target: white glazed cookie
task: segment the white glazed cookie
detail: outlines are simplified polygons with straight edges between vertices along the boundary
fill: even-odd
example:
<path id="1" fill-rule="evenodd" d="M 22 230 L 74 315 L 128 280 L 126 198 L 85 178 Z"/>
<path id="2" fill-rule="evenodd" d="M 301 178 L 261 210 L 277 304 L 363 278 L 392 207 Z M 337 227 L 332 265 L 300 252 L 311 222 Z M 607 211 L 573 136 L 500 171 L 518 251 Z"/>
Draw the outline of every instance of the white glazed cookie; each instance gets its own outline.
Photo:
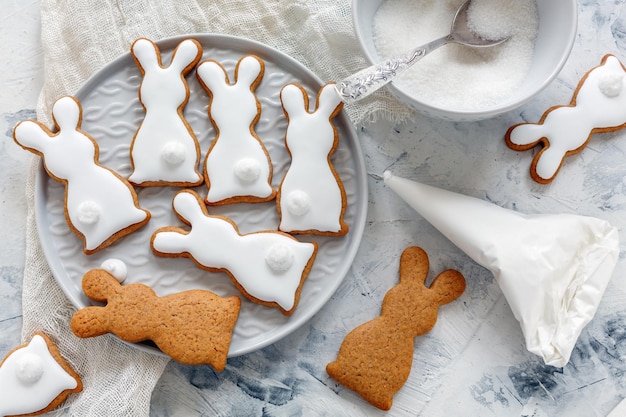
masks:
<path id="1" fill-rule="evenodd" d="M 0 386 L 3 390 L 0 394 L 0 416 L 35 415 L 42 414 L 52 410 L 62 403 L 72 393 L 76 393 L 82 391 L 82 382 L 78 375 L 62 357 L 50 338 L 39 332 L 34 334 L 30 342 L 13 349 L 0 363 Z"/>
<path id="2" fill-rule="evenodd" d="M 531 164 L 531 177 L 539 183 L 546 184 L 554 180 L 566 157 L 579 152 L 585 147 L 594 133 L 609 132 L 624 128 L 626 124 L 626 93 L 624 89 L 626 70 L 616 57 L 607 54 L 599 65 L 588 72 L 580 81 L 569 105 L 551 107 L 543 115 L 538 123 L 522 123 L 510 127 L 505 135 L 505 141 L 510 148 L 520 151 L 528 150 L 541 143 L 543 147 L 535 156 Z"/>
<path id="3" fill-rule="evenodd" d="M 191 226 L 190 230 L 174 227 L 164 227 L 154 233 L 151 240 L 151 247 L 157 255 L 168 257 L 189 257 L 201 268 L 212 271 L 221 271 L 227 273 L 237 288 L 249 299 L 260 304 L 278 308 L 286 315 L 292 314 L 298 303 L 302 286 L 312 267 L 317 251 L 317 244 L 300 242 L 288 234 L 275 231 L 263 231 L 242 235 L 232 221 L 226 217 L 210 215 L 200 197 L 192 190 L 182 190 L 174 197 L 173 204 L 174 211 L 184 223 Z"/>
<path id="4" fill-rule="evenodd" d="M 235 68 L 234 83 L 230 83 L 226 71 L 219 63 L 210 60 L 202 62 L 197 69 L 197 77 L 210 96 L 209 117 L 216 131 L 216 136 L 207 154 L 204 165 L 204 174 L 208 190 L 206 204 L 213 205 L 242 202 L 265 202 L 275 198 L 277 192 L 271 187 L 272 175 L 272 166 L 269 154 L 254 128 L 261 115 L 261 106 L 254 92 L 264 74 L 264 62 L 256 56 L 248 55 L 240 59 Z"/>
<path id="5" fill-rule="evenodd" d="M 185 77 L 195 66 L 202 56 L 202 47 L 196 40 L 188 39 L 180 43 L 173 52 L 169 66 L 163 67 L 159 47 L 150 40 L 141 37 L 132 44 L 131 53 L 143 77 L 139 89 L 139 99 L 145 110 L 145 116 L 133 138 L 130 151 L 133 170 L 129 178 L 130 183 L 141 186 L 156 186 L 169 185 L 185 187 L 200 185 L 204 180 L 198 169 L 200 158 L 200 147 L 195 134 L 183 115 L 183 110 L 189 99 L 189 88 Z"/>
<path id="6" fill-rule="evenodd" d="M 52 113 L 58 133 L 54 133 L 37 121 L 23 121 L 14 128 L 14 139 L 17 144 L 43 158 L 45 169 L 51 177 L 65 185 L 65 214 L 69 227 L 84 243 L 83 251 L 89 255 L 110 245 L 118 239 L 138 229 L 149 221 L 150 213 L 140 208 L 135 190 L 127 181 L 115 172 L 99 163 L 99 149 L 95 140 L 80 129 L 82 118 L 82 109 L 77 99 L 67 96 L 61 98 L 54 103 Z"/>
<path id="7" fill-rule="evenodd" d="M 288 120 L 288 125 L 285 140 L 286 147 L 292 159 L 291 164 L 280 186 L 277 201 L 277 206 L 280 216 L 279 230 L 294 234 L 306 233 L 337 236 L 345 235 L 348 231 L 348 226 L 343 219 L 347 203 L 347 198 L 343 184 L 331 161 L 331 156 L 338 145 L 338 134 L 331 120 L 341 111 L 343 104 L 335 91 L 333 82 L 322 87 L 318 94 L 314 112 L 309 110 L 309 97 L 303 87 L 297 84 L 287 84 L 281 91 L 281 102 Z"/>

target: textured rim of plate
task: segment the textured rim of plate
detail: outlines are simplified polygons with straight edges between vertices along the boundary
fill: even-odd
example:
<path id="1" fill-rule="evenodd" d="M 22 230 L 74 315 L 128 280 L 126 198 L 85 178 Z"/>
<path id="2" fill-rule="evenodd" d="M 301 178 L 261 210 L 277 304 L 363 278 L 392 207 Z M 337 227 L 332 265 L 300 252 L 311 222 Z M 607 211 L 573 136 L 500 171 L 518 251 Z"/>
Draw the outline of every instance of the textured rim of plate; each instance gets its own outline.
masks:
<path id="1" fill-rule="evenodd" d="M 317 302 L 313 303 L 306 313 L 289 320 L 281 327 L 281 331 L 274 332 L 272 336 L 233 352 L 229 351 L 228 358 L 250 353 L 270 345 L 285 337 L 303 325 L 324 306 L 333 295 L 346 276 L 353 262 L 360 245 L 366 221 L 368 204 L 368 192 L 365 163 L 359 140 L 353 125 L 346 113 L 343 111 L 334 119 L 336 124 L 341 124 L 347 135 L 344 139 L 349 141 L 355 157 L 356 183 L 355 196 L 360 197 L 355 200 L 356 208 L 354 222 L 348 234 L 351 240 L 343 262 L 337 272 L 338 277 L 323 296 L 318 297 Z M 259 42 L 231 35 L 215 34 L 187 34 L 163 39 L 156 42 L 160 49 L 168 49 L 189 38 L 198 39 L 201 43 L 210 42 L 216 46 L 227 45 L 234 49 L 242 49 L 263 59 L 269 55 L 284 68 L 296 68 L 300 75 L 321 87 L 325 83 L 306 67 L 295 59 L 277 50 Z M 46 217 L 45 210 L 46 192 L 44 185 L 48 177 L 43 165 L 43 161 L 40 161 L 38 174 L 35 179 L 35 213 L 36 225 L 42 249 L 54 278 L 73 305 L 78 309 L 84 307 L 82 303 L 60 277 L 63 273 L 62 263 L 53 251 L 53 244 L 47 232 L 47 224 L 42 220 Z M 115 68 L 133 63 L 130 53 L 126 52 L 97 71 L 80 87 L 74 96 L 80 100 Z M 147 344 L 139 343 L 131 343 L 118 339 L 127 344 L 144 351 L 165 356 L 159 349 Z"/>

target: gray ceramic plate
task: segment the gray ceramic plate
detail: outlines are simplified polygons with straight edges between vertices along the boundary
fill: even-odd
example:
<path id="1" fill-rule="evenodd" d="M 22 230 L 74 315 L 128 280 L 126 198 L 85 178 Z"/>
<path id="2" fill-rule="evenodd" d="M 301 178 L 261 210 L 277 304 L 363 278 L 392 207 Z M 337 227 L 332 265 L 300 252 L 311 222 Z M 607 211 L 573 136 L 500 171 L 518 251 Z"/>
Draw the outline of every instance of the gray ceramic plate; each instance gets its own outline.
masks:
<path id="1" fill-rule="evenodd" d="M 155 256 L 149 246 L 149 238 L 157 228 L 169 225 L 183 226 L 171 210 L 172 198 L 179 189 L 169 187 L 138 189 L 140 205 L 152 212 L 152 219 L 145 227 L 90 257 L 83 254 L 81 241 L 71 232 L 65 221 L 63 206 L 64 187 L 49 177 L 41 165 L 37 180 L 35 200 L 37 224 L 43 251 L 56 279 L 74 305 L 79 309 L 93 303 L 81 291 L 81 278 L 86 271 L 100 266 L 105 259 L 114 258 L 122 259 L 128 265 L 128 277 L 125 283 L 143 283 L 149 285 L 161 296 L 193 288 L 208 289 L 223 296 L 240 295 L 226 274 L 207 272 L 198 268 L 188 259 L 168 259 Z M 342 238 L 302 236 L 297 239 L 318 241 L 319 251 L 312 270 L 303 287 L 300 303 L 292 316 L 286 317 L 277 310 L 255 304 L 242 297 L 242 308 L 231 343 L 229 357 L 245 354 L 273 343 L 301 326 L 325 304 L 335 291 L 348 271 L 357 252 L 365 224 L 367 205 L 367 184 L 363 155 L 353 127 L 345 112 L 335 119 L 341 141 L 332 159 L 346 189 L 348 202 L 345 218 L 350 228 L 349 234 Z M 193 38 L 201 43 L 204 51 L 202 59 L 215 59 L 226 68 L 230 77 L 237 61 L 246 54 L 253 54 L 264 60 L 266 66 L 263 80 L 256 90 L 262 106 L 262 115 L 255 129 L 269 151 L 274 168 L 273 185 L 278 186 L 290 162 L 283 140 L 287 124 L 279 99 L 279 91 L 287 82 L 299 82 L 314 96 L 323 82 L 297 61 L 263 44 L 240 38 L 222 35 L 201 34 L 176 37 L 158 42 L 166 66 L 174 48 L 184 39 Z M 141 76 L 131 56 L 127 53 L 112 62 L 88 80 L 76 95 L 83 105 L 83 129 L 99 143 L 100 162 L 127 177 L 130 173 L 129 148 L 134 133 L 144 115 L 137 92 Z M 213 214 L 225 215 L 234 219 L 242 234 L 264 229 L 276 229 L 278 222 L 275 202 L 260 204 L 237 204 L 208 209 Z M 209 98 L 199 84 L 194 71 L 188 77 L 191 97 L 184 113 L 197 136 L 203 153 L 207 150 L 215 134 L 207 115 Z M 137 344 L 140 349 L 157 350 L 146 344 Z M 206 194 L 206 188 L 201 186 L 196 188 L 202 197 Z"/>

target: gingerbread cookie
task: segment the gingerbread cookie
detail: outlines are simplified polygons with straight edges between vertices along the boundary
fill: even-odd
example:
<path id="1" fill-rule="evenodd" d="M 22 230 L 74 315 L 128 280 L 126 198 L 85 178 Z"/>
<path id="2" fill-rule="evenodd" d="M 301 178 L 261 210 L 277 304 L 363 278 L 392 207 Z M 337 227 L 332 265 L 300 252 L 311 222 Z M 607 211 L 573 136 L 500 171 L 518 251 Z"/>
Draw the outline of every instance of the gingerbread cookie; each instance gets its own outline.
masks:
<path id="1" fill-rule="evenodd" d="M 606 55 L 602 60 L 601 64 L 584 75 L 576 89 L 569 105 L 551 107 L 543 114 L 538 123 L 520 123 L 509 128 L 505 135 L 505 141 L 511 149 L 522 151 L 528 150 L 541 143 L 542 149 L 534 156 L 530 169 L 530 175 L 536 182 L 544 184 L 550 183 L 555 177 L 563 164 L 565 158 L 581 151 L 587 144 L 594 133 L 609 132 L 626 127 L 626 92 L 624 88 L 626 69 L 614 55 Z"/>
<path id="2" fill-rule="evenodd" d="M 173 359 L 184 364 L 195 365 L 208 364 L 218 371 L 222 371 L 225 366 L 233 330 L 239 315 L 240 299 L 235 296 L 223 298 L 207 290 L 188 290 L 159 298 L 150 287 L 142 284 L 130 284 L 122 286 L 116 277 L 104 269 L 89 270 L 84 276 L 82 283 L 83 290 L 88 297 L 95 301 L 107 303 L 105 306 L 90 306 L 77 311 L 71 319 L 70 326 L 75 335 L 82 338 L 93 337 L 112 332 L 121 339 L 133 343 L 149 340 L 153 341 L 162 351 Z"/>
<path id="3" fill-rule="evenodd" d="M 63 358 L 52 340 L 42 332 L 36 332 L 29 343 L 20 346 L 10 351 L 0 364 L 0 386 L 2 390 L 0 394 L 0 416 L 8 416 L 39 415 L 57 408 L 70 394 L 82 391 L 82 382 L 79 376 Z"/>
<path id="4" fill-rule="evenodd" d="M 139 89 L 139 99 L 145 110 L 145 115 L 132 140 L 130 151 L 132 170 L 129 180 L 133 184 L 141 186 L 159 186 L 168 185 L 185 187 L 200 185 L 204 180 L 198 169 L 200 158 L 200 147 L 195 134 L 183 115 L 183 110 L 189 99 L 189 88 L 185 77 L 196 65 L 202 54 L 202 47 L 198 41 L 191 39 L 184 40 L 176 47 L 172 55 L 169 66 L 163 67 L 159 47 L 149 39 L 139 38 L 132 44 L 131 53 L 143 77 Z"/>
<path id="5" fill-rule="evenodd" d="M 41 123 L 34 121 L 20 122 L 15 128 L 13 133 L 15 142 L 23 148 L 42 157 L 45 169 L 51 177 L 65 185 L 65 217 L 70 228 L 84 243 L 84 252 L 89 255 L 109 246 L 118 239 L 136 230 L 146 224 L 150 218 L 149 212 L 140 208 L 135 190 L 125 179 L 115 172 L 99 163 L 99 146 L 93 138 L 80 129 L 82 120 L 82 109 L 78 100 L 67 95 L 54 102 L 52 112 L 57 132 L 53 133 Z"/>
<path id="6" fill-rule="evenodd" d="M 388 291 L 383 300 L 381 316 L 357 327 L 346 336 L 340 348 L 336 361 L 329 363 L 326 368 L 329 375 L 341 384 L 356 392 L 373 405 L 383 410 L 390 410 L 393 396 L 404 384 L 408 378 L 412 365 L 415 337 L 429 332 L 436 323 L 438 307 L 448 303 L 459 297 L 465 289 L 465 278 L 456 270 L 446 270 L 437 276 L 429 288 L 424 285 L 429 269 L 428 256 L 420 247 L 409 247 L 403 251 L 400 261 L 400 283 Z"/>
<path id="7" fill-rule="evenodd" d="M 331 161 L 331 157 L 338 144 L 338 134 L 332 120 L 342 110 L 343 104 L 336 92 L 332 82 L 322 87 L 318 94 L 314 112 L 309 110 L 309 96 L 302 86 L 295 84 L 289 84 L 282 88 L 280 97 L 288 122 L 285 143 L 292 160 L 279 189 L 277 200 L 277 207 L 280 217 L 279 230 L 293 234 L 308 233 L 322 235 L 342 236 L 348 232 L 348 226 L 343 219 L 347 204 L 347 198 L 343 184 Z"/>
<path id="8" fill-rule="evenodd" d="M 292 314 L 298 303 L 302 286 L 312 267 L 317 251 L 317 243 L 300 242 L 288 234 L 276 231 L 261 231 L 243 235 L 239 233 L 237 226 L 227 217 L 210 215 L 198 194 L 189 190 L 182 190 L 174 197 L 173 204 L 174 211 L 184 223 L 191 226 L 190 231 L 177 227 L 164 227 L 154 233 L 151 240 L 151 246 L 155 254 L 166 257 L 189 257 L 201 268 L 211 271 L 221 271 L 227 273 L 236 287 L 249 299 L 266 306 L 278 308 L 286 315 Z"/>
<path id="9" fill-rule="evenodd" d="M 243 202 L 265 202 L 275 198 L 276 192 L 271 186 L 272 176 L 272 166 L 269 154 L 254 128 L 261 115 L 261 105 L 254 92 L 264 76 L 264 62 L 256 56 L 249 55 L 239 59 L 234 72 L 234 83 L 230 83 L 226 70 L 217 62 L 210 60 L 202 62 L 197 69 L 198 80 L 210 96 L 209 117 L 216 131 L 216 136 L 209 149 L 204 164 L 204 173 L 208 191 L 205 202 L 210 205 Z"/>

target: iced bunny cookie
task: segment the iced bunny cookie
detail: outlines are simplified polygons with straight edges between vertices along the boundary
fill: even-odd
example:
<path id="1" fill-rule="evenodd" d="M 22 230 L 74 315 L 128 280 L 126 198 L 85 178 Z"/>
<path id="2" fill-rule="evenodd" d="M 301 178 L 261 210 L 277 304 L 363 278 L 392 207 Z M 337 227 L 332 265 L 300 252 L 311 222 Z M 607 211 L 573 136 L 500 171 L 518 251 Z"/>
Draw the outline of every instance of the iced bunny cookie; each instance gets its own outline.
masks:
<path id="1" fill-rule="evenodd" d="M 580 152 L 587 144 L 594 133 L 609 132 L 626 127 L 626 92 L 624 88 L 626 70 L 616 57 L 607 54 L 602 60 L 601 64 L 584 75 L 577 87 L 569 105 L 551 107 L 542 116 L 538 123 L 522 123 L 510 127 L 505 135 L 505 141 L 510 148 L 520 151 L 528 150 L 541 143 L 542 149 L 534 156 L 530 169 L 531 177 L 538 183 L 547 184 L 555 178 L 566 157 Z"/>
<path id="2" fill-rule="evenodd" d="M 37 331 L 28 343 L 17 347 L 7 354 L 0 364 L 0 416 L 8 416 L 39 415 L 57 408 L 70 394 L 82 391 L 82 382 L 79 376 L 65 360 L 51 339 L 43 333 Z"/>
<path id="3" fill-rule="evenodd" d="M 429 271 L 428 255 L 420 247 L 409 247 L 403 251 L 400 261 L 400 282 L 388 291 L 383 300 L 380 316 L 357 327 L 348 334 L 341 345 L 337 359 L 327 365 L 326 369 L 329 375 L 339 383 L 361 395 L 366 401 L 380 409 L 387 410 L 391 409 L 393 396 L 405 384 L 411 370 L 413 358 L 415 337 L 429 332 L 436 324 L 438 308 L 458 298 L 465 289 L 465 278 L 456 270 L 447 270 L 439 274 L 428 288 L 424 285 Z"/>
<path id="4" fill-rule="evenodd" d="M 309 97 L 304 88 L 296 84 L 289 84 L 283 87 L 280 95 L 283 108 L 288 120 L 288 125 L 285 140 L 286 147 L 292 159 L 291 164 L 280 185 L 277 201 L 277 206 L 280 217 L 279 230 L 294 234 L 309 233 L 313 234 L 341 236 L 348 232 L 348 226 L 343 219 L 347 203 L 347 198 L 343 184 L 331 161 L 331 156 L 338 145 L 338 134 L 331 120 L 342 110 L 343 104 L 336 92 L 332 82 L 322 87 L 318 94 L 314 112 L 309 111 Z"/>
<path id="5" fill-rule="evenodd" d="M 271 187 L 272 175 L 272 166 L 269 154 L 254 128 L 261 115 L 261 106 L 254 92 L 263 78 L 265 67 L 261 59 L 251 54 L 238 60 L 234 73 L 234 82 L 230 83 L 226 70 L 217 62 L 210 60 L 200 63 L 197 69 L 197 77 L 210 96 L 209 117 L 216 131 L 216 136 L 207 154 L 204 165 L 204 174 L 208 190 L 206 204 L 213 205 L 242 202 L 262 202 L 274 199 L 277 192 Z"/>
<path id="6" fill-rule="evenodd" d="M 176 361 L 191 365 L 208 364 L 218 371 L 224 370 L 233 330 L 239 315 L 240 299 L 235 296 L 224 298 L 206 290 L 188 290 L 162 297 L 158 297 L 151 288 L 143 284 L 135 284 L 121 285 L 117 276 L 104 269 L 92 269 L 83 276 L 82 287 L 86 295 L 95 301 L 107 303 L 105 306 L 90 306 L 76 312 L 70 322 L 70 326 L 75 335 L 82 338 L 94 337 L 107 333 L 113 333 L 123 340 L 134 343 L 151 339 L 162 351 Z"/>
<path id="7" fill-rule="evenodd" d="M 226 217 L 210 215 L 198 194 L 189 190 L 182 190 L 174 197 L 173 208 L 175 212 L 184 223 L 191 226 L 191 230 L 174 227 L 164 227 L 154 233 L 151 240 L 151 247 L 157 255 L 168 257 L 189 257 L 201 268 L 212 271 L 222 271 L 227 273 L 236 287 L 249 299 L 260 304 L 281 309 L 282 314 L 291 315 L 297 306 L 302 286 L 312 267 L 317 251 L 317 244 L 301 242 L 287 234 L 276 231 L 263 231 L 242 235 L 232 221 Z"/>
<path id="8" fill-rule="evenodd" d="M 189 89 L 185 76 L 195 67 L 202 54 L 201 45 L 196 40 L 188 39 L 181 42 L 175 49 L 172 55 L 169 66 L 163 67 L 159 47 L 149 39 L 139 38 L 131 45 L 131 53 L 143 77 L 139 89 L 139 99 L 145 110 L 145 116 L 133 138 L 130 151 L 132 170 L 129 180 L 133 184 L 141 186 L 158 186 L 169 185 L 185 187 L 200 185 L 204 180 L 198 169 L 200 158 L 200 147 L 192 128 L 183 116 L 183 110 L 189 99 Z"/>
<path id="9" fill-rule="evenodd" d="M 83 251 L 87 254 L 91 254 L 110 245 L 120 238 L 138 229 L 149 221 L 150 213 L 139 207 L 137 195 L 131 185 L 117 173 L 99 163 L 99 148 L 94 139 L 81 130 L 82 109 L 77 99 L 67 96 L 61 98 L 54 103 L 52 113 L 57 130 L 55 134 L 37 121 L 27 121 L 19 123 L 15 128 L 13 133 L 15 142 L 23 148 L 41 156 L 46 170 L 51 177 L 65 185 L 65 217 L 70 228 L 84 243 Z"/>

